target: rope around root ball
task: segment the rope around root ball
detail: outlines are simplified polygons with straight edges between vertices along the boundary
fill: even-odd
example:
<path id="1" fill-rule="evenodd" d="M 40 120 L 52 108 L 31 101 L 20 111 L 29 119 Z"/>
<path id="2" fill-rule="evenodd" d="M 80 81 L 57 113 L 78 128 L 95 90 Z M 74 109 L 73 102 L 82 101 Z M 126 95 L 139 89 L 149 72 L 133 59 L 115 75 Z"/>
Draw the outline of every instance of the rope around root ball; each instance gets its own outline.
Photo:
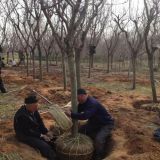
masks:
<path id="1" fill-rule="evenodd" d="M 75 137 L 72 137 L 71 134 L 65 134 L 61 136 L 56 140 L 56 150 L 59 156 L 65 160 L 69 160 L 73 159 L 80 160 L 77 158 L 80 158 L 84 160 L 91 159 L 94 149 L 92 140 L 88 137 L 85 135 L 79 134 Z"/>

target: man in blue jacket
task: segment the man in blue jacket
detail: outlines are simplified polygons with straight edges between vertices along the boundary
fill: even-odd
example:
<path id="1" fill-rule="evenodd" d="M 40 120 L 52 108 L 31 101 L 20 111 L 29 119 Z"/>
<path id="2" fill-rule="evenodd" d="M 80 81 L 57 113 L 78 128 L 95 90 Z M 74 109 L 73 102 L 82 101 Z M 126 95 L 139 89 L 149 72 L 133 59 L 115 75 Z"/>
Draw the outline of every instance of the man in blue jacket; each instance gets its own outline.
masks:
<path id="1" fill-rule="evenodd" d="M 100 160 L 103 158 L 101 158 L 104 152 L 104 149 L 106 141 L 109 136 L 111 136 L 111 133 L 114 127 L 114 121 L 113 119 L 106 109 L 105 109 L 103 105 L 98 102 L 95 98 L 88 96 L 85 90 L 83 89 L 78 89 L 77 93 L 78 95 L 78 103 L 79 101 L 78 108 L 78 113 L 73 113 L 72 111 L 70 115 L 72 119 L 82 120 L 86 120 L 88 119 L 87 123 L 80 128 L 79 132 L 87 135 L 93 139 L 95 143 L 95 147 L 96 153 L 95 158 L 96 160 Z"/>
<path id="2" fill-rule="evenodd" d="M 17 139 L 35 148 L 39 149 L 39 150 L 43 156 L 47 158 L 49 160 L 55 160 L 55 153 L 53 149 L 49 144 L 50 140 L 49 136 L 47 135 L 48 131 L 43 122 L 38 111 L 38 105 L 37 103 L 38 101 L 36 97 L 37 96 L 31 95 L 26 98 L 25 99 L 25 105 L 21 106 L 21 107 L 16 113 L 14 119 L 14 127 L 16 134 Z"/>

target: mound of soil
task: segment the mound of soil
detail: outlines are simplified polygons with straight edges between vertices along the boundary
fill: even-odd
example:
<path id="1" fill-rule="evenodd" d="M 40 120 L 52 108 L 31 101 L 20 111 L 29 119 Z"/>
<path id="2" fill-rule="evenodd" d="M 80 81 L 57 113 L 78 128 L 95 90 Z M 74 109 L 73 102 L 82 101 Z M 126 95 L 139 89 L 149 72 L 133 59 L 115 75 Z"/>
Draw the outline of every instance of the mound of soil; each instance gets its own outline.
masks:
<path id="1" fill-rule="evenodd" d="M 158 143 L 153 143 L 153 139 L 152 141 L 151 137 L 138 136 L 136 135 L 132 138 L 131 138 L 126 142 L 125 147 L 128 148 L 128 154 L 131 155 L 137 154 L 141 154 L 149 152 L 160 151 L 159 145 L 156 144 Z"/>

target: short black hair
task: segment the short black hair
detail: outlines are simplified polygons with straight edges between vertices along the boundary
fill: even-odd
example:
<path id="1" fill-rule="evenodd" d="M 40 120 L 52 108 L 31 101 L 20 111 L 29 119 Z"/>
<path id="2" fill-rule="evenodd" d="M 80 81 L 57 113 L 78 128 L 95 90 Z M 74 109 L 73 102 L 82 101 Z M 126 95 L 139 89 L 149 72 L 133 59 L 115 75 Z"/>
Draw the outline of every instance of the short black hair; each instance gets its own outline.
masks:
<path id="1" fill-rule="evenodd" d="M 85 89 L 81 88 L 80 87 L 77 91 L 77 95 L 81 95 L 82 94 L 86 95 L 87 93 Z"/>

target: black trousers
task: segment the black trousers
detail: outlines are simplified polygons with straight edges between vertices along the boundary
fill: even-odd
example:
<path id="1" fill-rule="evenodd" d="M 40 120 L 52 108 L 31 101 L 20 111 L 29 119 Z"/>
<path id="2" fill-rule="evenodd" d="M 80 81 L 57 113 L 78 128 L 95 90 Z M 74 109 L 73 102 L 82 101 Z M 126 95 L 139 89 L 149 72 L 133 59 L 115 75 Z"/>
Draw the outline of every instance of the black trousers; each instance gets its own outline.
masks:
<path id="1" fill-rule="evenodd" d="M 105 146 L 107 139 L 107 138 L 111 136 L 111 133 L 114 127 L 114 125 L 109 125 L 99 126 L 87 123 L 87 124 L 84 125 L 80 127 L 79 132 L 83 134 L 85 134 L 91 138 L 93 139 L 95 147 L 95 154 L 98 155 L 102 155 L 104 154 Z"/>
<path id="2" fill-rule="evenodd" d="M 2 93 L 6 93 L 6 88 L 5 90 L 4 86 L 1 76 L 0 78 L 0 90 Z"/>
<path id="3" fill-rule="evenodd" d="M 156 140 L 160 142 L 160 128 L 159 128 L 155 130 L 153 135 L 155 139 Z"/>
<path id="4" fill-rule="evenodd" d="M 46 157 L 48 160 L 56 160 L 56 155 L 52 147 L 46 142 L 42 139 L 37 138 L 33 137 L 25 136 L 17 136 L 18 140 L 19 140 L 24 143 L 30 145 L 30 146 L 35 148 L 36 149 L 37 149 L 41 152 L 42 156 Z"/>

